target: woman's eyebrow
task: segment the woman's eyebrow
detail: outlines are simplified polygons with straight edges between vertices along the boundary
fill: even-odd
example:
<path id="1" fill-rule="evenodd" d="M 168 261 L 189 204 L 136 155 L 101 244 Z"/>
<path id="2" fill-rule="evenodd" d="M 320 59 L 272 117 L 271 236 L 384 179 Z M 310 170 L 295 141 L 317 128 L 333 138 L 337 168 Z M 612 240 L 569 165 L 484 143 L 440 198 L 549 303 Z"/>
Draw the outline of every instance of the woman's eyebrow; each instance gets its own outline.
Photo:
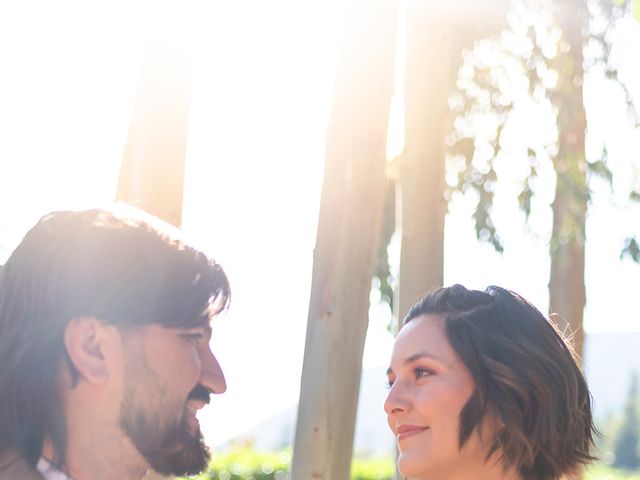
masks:
<path id="1" fill-rule="evenodd" d="M 403 363 L 406 365 L 414 362 L 418 360 L 423 359 L 433 360 L 442 363 L 442 360 L 436 356 L 426 352 L 419 352 L 417 353 L 412 355 L 405 359 Z"/>
<path id="2" fill-rule="evenodd" d="M 440 363 L 444 363 L 440 358 L 436 356 L 426 352 L 419 352 L 412 355 L 405 359 L 403 363 L 406 365 L 410 364 L 418 360 L 422 359 L 426 359 L 435 361 Z M 390 366 L 386 372 L 387 376 L 392 374 L 394 372 Z"/>

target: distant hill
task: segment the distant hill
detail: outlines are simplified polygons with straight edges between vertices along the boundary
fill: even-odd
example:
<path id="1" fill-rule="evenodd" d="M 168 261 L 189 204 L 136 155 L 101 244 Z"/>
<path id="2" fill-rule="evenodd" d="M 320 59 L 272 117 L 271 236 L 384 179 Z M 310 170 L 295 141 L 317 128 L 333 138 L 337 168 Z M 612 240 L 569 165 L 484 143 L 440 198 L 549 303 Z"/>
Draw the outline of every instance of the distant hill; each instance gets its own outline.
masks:
<path id="1" fill-rule="evenodd" d="M 586 374 L 593 397 L 596 418 L 601 420 L 610 414 L 615 414 L 622 410 L 628 391 L 631 374 L 635 369 L 640 375 L 640 332 L 626 332 L 624 333 L 601 333 L 586 336 L 585 353 Z"/>
<path id="2" fill-rule="evenodd" d="M 597 420 L 602 420 L 609 414 L 615 414 L 622 410 L 626 397 L 631 373 L 634 369 L 640 373 L 640 332 L 635 333 L 602 333 L 587 335 L 585 347 L 586 373 L 594 400 L 594 413 Z M 394 440 L 387 427 L 383 406 L 387 391 L 385 387 L 386 375 L 384 366 L 363 371 L 360 391 L 354 448 L 355 454 L 379 456 L 392 454 L 394 447 Z M 258 450 L 276 450 L 292 445 L 296 419 L 297 405 L 292 405 L 280 413 L 259 424 L 230 442 L 251 442 Z"/>
<path id="3" fill-rule="evenodd" d="M 363 371 L 356 424 L 354 452 L 363 456 L 380 456 L 387 455 L 393 451 L 395 441 L 386 424 L 386 416 L 383 410 L 383 404 L 387 394 L 386 383 L 386 366 Z M 264 421 L 228 442 L 216 448 L 221 450 L 233 443 L 251 443 L 257 450 L 278 450 L 292 445 L 294 435 L 297 410 L 297 403 Z"/>

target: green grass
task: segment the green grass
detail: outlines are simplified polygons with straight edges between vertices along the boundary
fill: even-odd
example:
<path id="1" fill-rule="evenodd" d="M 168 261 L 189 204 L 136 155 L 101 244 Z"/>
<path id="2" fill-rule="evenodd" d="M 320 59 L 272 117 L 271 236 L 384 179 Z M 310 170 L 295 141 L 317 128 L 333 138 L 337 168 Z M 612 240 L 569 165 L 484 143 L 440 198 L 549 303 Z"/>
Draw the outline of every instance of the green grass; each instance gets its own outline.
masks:
<path id="1" fill-rule="evenodd" d="M 600 463 L 596 463 L 587 470 L 584 480 L 640 480 L 640 471 L 633 472 L 617 469 L 611 467 Z"/>
<path id="2" fill-rule="evenodd" d="M 286 480 L 288 470 L 291 459 L 291 450 L 266 453 L 256 451 L 248 447 L 234 449 L 214 456 L 208 471 L 197 477 L 196 480 Z M 389 458 L 375 459 L 364 459 L 356 458 L 352 463 L 351 480 L 392 480 L 394 468 L 393 460 Z M 596 463 L 587 470 L 583 480 L 640 480 L 640 471 L 632 472 L 613 468 L 601 463 Z"/>
<path id="3" fill-rule="evenodd" d="M 199 480 L 284 480 L 291 460 L 291 453 L 288 449 L 281 452 L 272 452 L 268 453 L 258 452 L 250 448 L 237 448 L 223 454 L 215 455 L 210 465 L 209 470 L 196 478 Z"/>
<path id="4" fill-rule="evenodd" d="M 197 477 L 196 480 L 285 480 L 291 458 L 290 450 L 269 453 L 259 452 L 247 447 L 237 448 L 227 452 L 215 455 L 207 472 Z M 394 467 L 392 459 L 382 458 L 384 459 L 353 459 L 351 480 L 390 480 L 393 475 Z"/>

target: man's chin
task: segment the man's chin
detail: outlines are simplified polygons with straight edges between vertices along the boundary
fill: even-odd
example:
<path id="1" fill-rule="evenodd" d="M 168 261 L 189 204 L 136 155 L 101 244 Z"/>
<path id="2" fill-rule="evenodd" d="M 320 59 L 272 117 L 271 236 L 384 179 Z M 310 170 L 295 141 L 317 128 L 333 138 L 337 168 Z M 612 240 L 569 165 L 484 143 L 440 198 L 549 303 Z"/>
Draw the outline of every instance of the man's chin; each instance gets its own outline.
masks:
<path id="1" fill-rule="evenodd" d="M 148 419 L 144 416 L 126 416 L 121 419 L 121 426 L 151 469 L 163 475 L 172 475 L 179 476 L 199 474 L 207 468 L 211 453 L 205 444 L 197 420 L 193 424 L 185 414 L 180 422 L 172 427 L 163 428 Z"/>
<path id="2" fill-rule="evenodd" d="M 195 434 L 187 430 L 183 431 L 184 435 L 180 440 L 176 439 L 172 444 L 166 447 L 160 448 L 153 452 L 142 452 L 148 462 L 150 467 L 156 472 L 163 475 L 168 475 L 183 476 L 196 475 L 203 472 L 207 468 L 210 458 L 210 452 L 208 448 L 205 444 L 202 436 L 198 428 Z"/>

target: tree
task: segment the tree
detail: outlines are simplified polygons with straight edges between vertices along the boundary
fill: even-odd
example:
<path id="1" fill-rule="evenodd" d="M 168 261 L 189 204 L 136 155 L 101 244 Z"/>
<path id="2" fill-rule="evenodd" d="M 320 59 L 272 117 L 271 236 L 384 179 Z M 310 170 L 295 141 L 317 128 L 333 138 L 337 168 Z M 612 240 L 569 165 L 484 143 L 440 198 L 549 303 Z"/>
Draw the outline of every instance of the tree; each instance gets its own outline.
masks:
<path id="1" fill-rule="evenodd" d="M 638 409 L 639 396 L 638 395 L 638 376 L 636 372 L 632 373 L 627 402 L 625 406 L 624 414 L 622 424 L 615 438 L 614 449 L 615 456 L 614 465 L 618 467 L 630 469 L 636 469 L 640 467 L 640 419 Z"/>
<path id="2" fill-rule="evenodd" d="M 638 99 L 634 99 L 634 93 L 621 73 L 629 65 L 625 65 L 620 60 L 614 61 L 615 55 L 611 55 L 616 43 L 618 32 L 625 27 L 624 22 L 632 15 L 640 22 L 640 0 L 594 0 L 589 3 L 592 18 L 598 19 L 597 23 L 593 21 L 589 32 L 589 41 L 594 53 L 589 60 L 593 68 L 601 69 L 606 77 L 614 82 L 624 92 L 629 120 L 635 128 L 640 128 L 640 113 L 636 105 Z M 622 258 L 627 257 L 640 264 L 640 240 L 637 235 L 629 235 L 625 240 L 620 256 Z M 635 187 L 628 192 L 630 202 L 640 203 L 640 172 L 636 172 Z M 606 145 L 603 152 L 603 157 L 607 156 Z M 624 42 L 630 39 L 623 39 Z"/>
<path id="3" fill-rule="evenodd" d="M 368 318 L 369 297 L 384 201 L 386 154 L 386 139 L 390 101 L 392 92 L 397 14 L 397 2 L 385 0 L 356 0 L 352 3 L 346 24 L 351 31 L 344 38 L 337 65 L 334 97 L 328 129 L 324 177 L 313 266 L 312 284 L 299 405 L 290 478 L 303 480 L 348 478 L 353 446 L 353 439 L 363 351 Z"/>
<path id="4" fill-rule="evenodd" d="M 547 0 L 515 1 L 509 27 L 499 40 L 485 42 L 476 48 L 461 71 L 461 93 L 456 99 L 459 110 L 455 131 L 451 139 L 453 154 L 463 161 L 458 170 L 457 191 L 472 191 L 476 194 L 475 227 L 478 238 L 489 241 L 497 251 L 502 251 L 503 245 L 495 224 L 493 204 L 498 175 L 497 160 L 526 161 L 528 173 L 522 181 L 518 202 L 527 220 L 530 214 L 540 166 L 544 162 L 551 162 L 556 175 L 555 197 L 552 206 L 552 230 L 549 245 L 551 264 L 549 284 L 550 309 L 561 330 L 572 335 L 574 349 L 580 357 L 583 351 L 583 313 L 586 300 L 584 281 L 585 261 L 585 226 L 589 196 L 588 179 L 590 175 L 610 175 L 605 158 L 589 163 L 585 156 L 585 135 L 586 121 L 582 93 L 584 80 L 583 35 L 587 25 L 587 8 L 585 0 L 573 0 L 555 4 Z M 520 141 L 521 154 L 504 148 L 517 111 L 522 112 L 523 104 L 546 115 L 547 122 L 556 124 L 557 130 L 545 137 L 531 132 Z M 494 126 L 483 138 L 478 126 L 482 123 Z"/>
<path id="5" fill-rule="evenodd" d="M 558 151 L 554 158 L 555 171 L 557 175 L 555 197 L 552 207 L 553 215 L 553 225 L 550 246 L 551 267 L 549 283 L 549 307 L 551 312 L 559 315 L 555 319 L 561 331 L 568 332 L 573 336 L 574 351 L 582 358 L 584 341 L 583 315 L 586 302 L 585 283 L 585 232 L 587 205 L 589 195 L 587 183 L 588 165 L 585 155 L 585 140 L 586 120 L 582 89 L 584 82 L 583 37 L 582 32 L 586 27 L 587 15 L 586 2 L 582 0 L 564 1 L 558 16 L 561 35 L 559 46 L 559 54 L 556 58 L 558 81 L 556 88 L 551 91 L 551 100 L 557 111 L 558 133 Z"/>
<path id="6" fill-rule="evenodd" d="M 116 198 L 137 206 L 179 227 L 181 222 L 185 161 L 191 81 L 189 60 L 185 50 L 156 39 L 146 53 L 131 124 L 119 177 Z"/>
<path id="7" fill-rule="evenodd" d="M 397 299 L 397 317 L 400 322 L 414 302 L 428 290 L 442 286 L 444 262 L 444 220 L 446 211 L 444 173 L 445 138 L 449 122 L 447 99 L 452 90 L 456 60 L 451 32 L 446 20 L 423 6 L 426 2 L 408 1 L 407 6 L 407 48 L 405 78 L 405 146 L 403 154 L 397 159 L 399 174 L 396 183 L 396 198 L 400 199 L 396 209 L 397 228 L 401 234 L 400 260 Z"/>
<path id="8" fill-rule="evenodd" d="M 136 98 L 132 120 L 118 182 L 116 200 L 126 202 L 139 207 L 178 227 L 181 223 L 188 118 L 191 82 L 189 66 L 185 50 L 173 48 L 163 42 L 155 42 L 147 52 Z M 153 472 L 149 472 L 145 480 L 167 478 Z"/>
<path id="9" fill-rule="evenodd" d="M 376 271 L 383 299 L 392 305 L 397 322 L 401 321 L 412 304 L 431 289 L 442 286 L 444 266 L 444 229 L 446 210 L 445 158 L 447 133 L 452 125 L 447 99 L 455 90 L 456 76 L 462 60 L 461 52 L 479 38 L 501 31 L 510 0 L 497 0 L 474 8 L 468 5 L 461 7 L 457 1 L 440 4 L 415 0 L 406 3 L 406 63 L 404 72 L 404 148 L 402 153 L 391 162 L 389 187 L 383 223 L 381 247 Z M 395 281 L 397 288 L 394 296 L 391 285 L 387 249 L 394 231 L 400 234 L 400 254 L 399 277 Z"/>

